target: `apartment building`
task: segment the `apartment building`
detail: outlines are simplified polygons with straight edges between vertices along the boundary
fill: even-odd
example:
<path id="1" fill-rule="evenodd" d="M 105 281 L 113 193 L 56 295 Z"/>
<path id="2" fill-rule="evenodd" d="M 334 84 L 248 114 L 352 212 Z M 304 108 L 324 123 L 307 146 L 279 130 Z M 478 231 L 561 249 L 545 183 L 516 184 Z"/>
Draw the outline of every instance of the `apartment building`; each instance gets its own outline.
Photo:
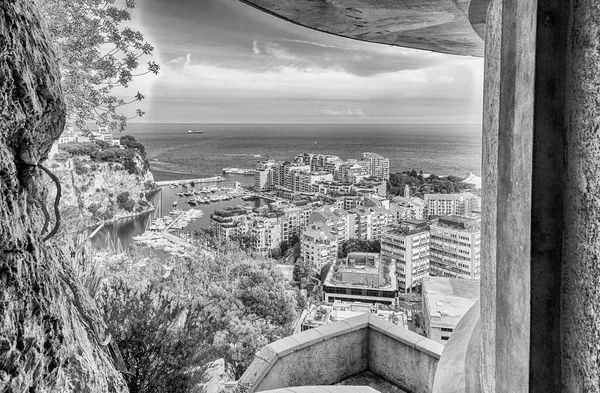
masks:
<path id="1" fill-rule="evenodd" d="M 429 248 L 430 236 L 428 224 L 424 221 L 405 221 L 402 225 L 394 228 L 384 233 L 381 240 L 381 254 L 383 258 L 386 258 L 396 265 L 396 273 L 399 291 L 408 292 L 422 282 L 423 277 L 429 276 Z"/>
<path id="2" fill-rule="evenodd" d="M 427 337 L 440 343 L 445 345 L 448 341 L 459 322 L 466 313 L 480 298 L 480 284 L 479 280 L 465 280 L 456 278 L 440 277 L 425 277 L 423 280 L 423 322 L 425 333 Z"/>
<path id="3" fill-rule="evenodd" d="M 325 224 L 333 235 L 335 235 L 339 247 L 344 242 L 350 239 L 350 221 L 352 217 L 350 213 L 342 209 L 326 206 L 314 211 L 311 215 L 309 221 L 309 225 L 314 223 L 321 222 Z"/>
<path id="4" fill-rule="evenodd" d="M 425 194 L 426 213 L 428 216 L 466 215 L 465 214 L 481 212 L 481 198 L 473 193 L 467 192 L 456 194 Z"/>
<path id="5" fill-rule="evenodd" d="M 480 244 L 481 240 L 480 217 L 448 216 L 440 218 L 430 226 L 430 274 L 438 276 L 468 279 L 480 279 Z"/>
<path id="6" fill-rule="evenodd" d="M 312 205 L 306 205 L 304 206 L 296 206 L 279 209 L 276 213 L 281 227 L 281 241 L 289 241 L 293 235 L 298 235 L 308 226 L 309 220 L 312 213 Z"/>
<path id="7" fill-rule="evenodd" d="M 317 222 L 310 225 L 301 235 L 301 255 L 303 259 L 319 269 L 328 263 L 334 263 L 337 258 L 338 246 L 336 237 L 329 229 L 325 223 Z"/>
<path id="8" fill-rule="evenodd" d="M 215 234 L 218 239 L 230 239 L 245 233 L 245 229 L 239 229 L 240 223 L 244 222 L 247 218 L 249 213 L 247 209 L 239 207 L 227 207 L 227 208 L 215 210 L 210 216 L 209 223 L 209 227 L 215 229 Z"/>
<path id="9" fill-rule="evenodd" d="M 390 209 L 393 213 L 398 223 L 404 220 L 423 220 L 425 217 L 425 202 L 423 199 L 416 197 L 404 197 L 399 196 L 392 198 L 390 204 Z"/>
<path id="10" fill-rule="evenodd" d="M 390 211 L 384 208 L 378 207 L 359 207 L 351 210 L 348 212 L 353 216 L 350 220 L 350 237 L 363 240 L 377 240 L 381 239 L 381 236 L 389 227 L 393 223 L 394 217 Z"/>
<path id="11" fill-rule="evenodd" d="M 375 176 L 387 180 L 389 180 L 390 175 L 389 170 L 389 159 L 383 157 L 375 153 L 365 152 L 361 161 L 368 163 L 369 173 L 371 176 Z"/>
<path id="12" fill-rule="evenodd" d="M 281 226 L 276 218 L 257 217 L 249 221 L 248 230 L 248 234 L 252 240 L 252 250 L 255 252 L 260 253 L 266 256 L 270 254 L 274 249 L 279 248 L 281 241 Z"/>

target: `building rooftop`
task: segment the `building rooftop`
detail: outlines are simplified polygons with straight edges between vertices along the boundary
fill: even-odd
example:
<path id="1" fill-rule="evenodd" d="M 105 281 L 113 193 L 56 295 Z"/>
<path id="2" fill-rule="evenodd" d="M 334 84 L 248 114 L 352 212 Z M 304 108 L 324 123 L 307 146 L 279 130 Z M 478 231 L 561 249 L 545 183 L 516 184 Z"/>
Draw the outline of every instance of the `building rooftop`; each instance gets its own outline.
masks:
<path id="1" fill-rule="evenodd" d="M 455 278 L 441 277 L 425 277 L 423 280 L 423 296 L 425 305 L 424 310 L 428 310 L 431 324 L 437 326 L 441 326 L 452 327 L 456 326 L 465 313 L 480 299 L 480 281 Z"/>
<path id="2" fill-rule="evenodd" d="M 354 288 L 368 288 L 390 290 L 397 290 L 397 281 L 395 275 L 396 268 L 394 264 L 382 261 L 380 253 L 349 253 L 345 264 L 333 265 L 332 264 L 323 285 L 332 286 L 340 286 Z"/>
<path id="3" fill-rule="evenodd" d="M 467 215 L 463 216 L 455 215 L 450 216 L 442 216 L 438 218 L 437 223 L 440 226 L 444 226 L 451 227 L 459 229 L 469 229 L 480 230 L 480 215 Z"/>

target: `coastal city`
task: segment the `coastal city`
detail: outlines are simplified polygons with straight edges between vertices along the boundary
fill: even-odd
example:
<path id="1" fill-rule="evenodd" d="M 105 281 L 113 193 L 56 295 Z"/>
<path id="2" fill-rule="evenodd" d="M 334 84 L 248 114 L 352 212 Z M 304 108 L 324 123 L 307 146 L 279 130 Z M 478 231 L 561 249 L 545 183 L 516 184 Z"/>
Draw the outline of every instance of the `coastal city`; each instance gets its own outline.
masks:
<path id="1" fill-rule="evenodd" d="M 226 180 L 223 176 L 155 182 L 158 187 L 171 192 L 176 196 L 166 215 L 154 218 L 142 232 L 133 237 L 133 242 L 151 248 L 160 249 L 180 258 L 193 258 L 195 248 L 200 247 L 206 252 L 213 251 L 187 228 L 188 224 L 205 215 L 210 219 L 203 232 L 210 232 L 218 242 L 226 241 L 243 242 L 250 255 L 275 259 L 278 267 L 292 284 L 298 278 L 306 304 L 294 324 L 294 333 L 365 313 L 371 313 L 443 344 L 447 342 L 461 317 L 479 298 L 481 231 L 481 179 L 472 173 L 463 178 L 446 179 L 436 175 L 408 171 L 403 176 L 405 183 L 397 195 L 391 195 L 389 159 L 372 152 L 363 152 L 362 157 L 343 160 L 339 156 L 306 152 L 286 161 L 259 158 L 254 169 L 224 168 L 223 175 L 251 176 L 253 182 L 244 187 L 237 181 L 230 187 L 222 186 Z M 55 151 L 67 148 L 69 143 L 108 142 L 115 148 L 122 148 L 121 143 L 102 127 L 88 136 L 71 129 L 65 131 L 56 145 Z M 456 192 L 435 192 L 434 183 L 453 183 Z M 237 199 L 244 203 L 221 208 L 220 202 Z M 304 269 L 305 277 L 297 277 L 298 266 Z M 259 199 L 265 202 L 258 206 L 249 203 Z"/>

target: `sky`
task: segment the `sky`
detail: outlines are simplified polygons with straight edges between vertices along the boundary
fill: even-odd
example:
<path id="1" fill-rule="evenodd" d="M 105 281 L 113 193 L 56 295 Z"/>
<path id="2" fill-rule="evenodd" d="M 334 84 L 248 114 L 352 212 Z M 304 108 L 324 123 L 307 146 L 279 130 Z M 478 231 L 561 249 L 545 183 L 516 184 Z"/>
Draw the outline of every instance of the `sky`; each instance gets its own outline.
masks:
<path id="1" fill-rule="evenodd" d="M 196 123 L 481 123 L 484 60 L 477 58 L 456 56 L 357 41 L 307 29 L 266 14 L 236 0 L 140 0 L 133 12 L 132 26 L 140 29 L 155 48 L 154 59 L 161 67 L 160 74 L 138 77 L 128 92 L 140 91 L 146 96 L 141 107 L 147 114 L 137 122 Z"/>

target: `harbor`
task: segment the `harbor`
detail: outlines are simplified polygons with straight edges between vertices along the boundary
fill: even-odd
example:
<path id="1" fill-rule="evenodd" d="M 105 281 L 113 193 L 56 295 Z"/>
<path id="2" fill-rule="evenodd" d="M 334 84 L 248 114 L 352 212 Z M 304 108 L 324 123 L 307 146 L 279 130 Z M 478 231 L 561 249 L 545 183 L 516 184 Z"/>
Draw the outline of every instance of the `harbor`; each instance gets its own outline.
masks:
<path id="1" fill-rule="evenodd" d="M 216 176 L 208 178 L 190 179 L 172 180 L 162 181 L 158 181 L 155 183 L 159 186 L 180 186 L 193 184 L 210 183 L 215 183 L 224 182 L 226 179 L 220 176 Z"/>
<path id="2" fill-rule="evenodd" d="M 271 201 L 254 194 L 243 187 L 237 180 L 226 182 L 215 182 L 211 184 L 193 182 L 194 186 L 190 185 L 192 180 L 175 180 L 169 181 L 150 197 L 149 201 L 155 206 L 155 210 L 137 217 L 127 218 L 98 227 L 90 237 L 93 247 L 98 250 L 123 250 L 134 244 L 140 244 L 145 247 L 138 237 L 143 234 L 152 235 L 148 240 L 154 240 L 154 247 L 147 247 L 160 255 L 164 254 L 181 255 L 190 251 L 186 249 L 191 246 L 191 237 L 194 231 L 209 227 L 210 215 L 214 210 L 244 205 L 253 208 L 264 206 Z M 174 211 L 178 214 L 189 211 L 203 212 L 192 220 L 174 220 L 179 215 L 170 215 Z M 165 231 L 166 223 L 172 227 Z"/>

